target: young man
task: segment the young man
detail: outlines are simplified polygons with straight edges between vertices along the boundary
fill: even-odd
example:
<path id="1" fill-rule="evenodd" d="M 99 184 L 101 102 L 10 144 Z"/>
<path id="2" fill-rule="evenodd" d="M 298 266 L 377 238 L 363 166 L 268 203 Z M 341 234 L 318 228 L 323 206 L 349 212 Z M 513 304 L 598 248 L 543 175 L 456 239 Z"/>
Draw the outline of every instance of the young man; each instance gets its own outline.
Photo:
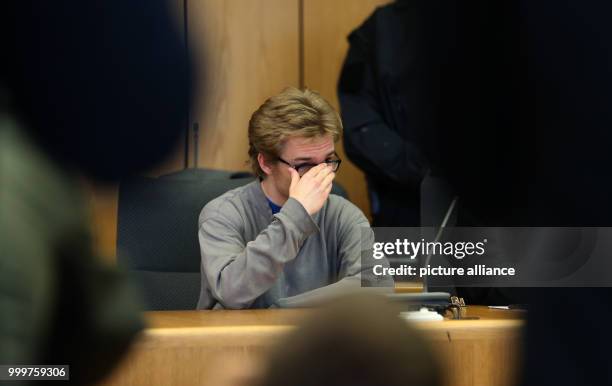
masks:
<path id="1" fill-rule="evenodd" d="M 339 116 L 318 93 L 289 88 L 278 95 L 271 97 L 253 114 L 249 123 L 250 162 L 259 179 L 245 186 L 230 191 L 207 204 L 202 211 L 199 221 L 199 235 L 202 263 L 202 285 L 198 309 L 229 308 L 234 309 L 301 306 L 315 303 L 333 294 L 361 287 L 361 271 L 367 269 L 361 265 L 362 236 L 367 237 L 366 243 L 373 241 L 373 234 L 365 217 L 359 209 L 343 198 L 330 194 L 333 180 L 341 162 L 336 153 L 334 144 L 342 135 L 342 126 Z M 392 281 L 387 279 L 375 285 L 391 285 Z"/>

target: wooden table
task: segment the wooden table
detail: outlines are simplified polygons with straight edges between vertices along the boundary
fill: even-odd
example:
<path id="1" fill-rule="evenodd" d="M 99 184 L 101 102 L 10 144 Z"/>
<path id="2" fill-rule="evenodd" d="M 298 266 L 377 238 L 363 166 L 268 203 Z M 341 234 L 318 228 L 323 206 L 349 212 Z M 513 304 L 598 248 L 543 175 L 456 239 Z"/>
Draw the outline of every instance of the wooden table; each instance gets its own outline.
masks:
<path id="1" fill-rule="evenodd" d="M 284 310 L 204 311 L 166 311 L 145 313 L 149 325 L 119 369 L 103 384 L 107 386 L 128 386 L 211 385 L 220 386 L 227 383 L 227 378 L 219 379 L 221 375 L 232 373 L 234 378 L 242 376 L 247 377 L 249 372 L 256 371 L 258 360 L 264 357 L 266 349 L 281 338 L 311 311 L 302 309 Z M 511 386 L 516 378 L 523 312 L 508 310 L 493 310 L 486 307 L 468 306 L 467 316 L 480 316 L 479 320 L 451 320 L 415 324 L 426 336 L 445 367 L 446 384 L 454 386 L 480 385 L 485 386 Z"/>
<path id="2" fill-rule="evenodd" d="M 422 282 L 400 282 L 396 281 L 395 284 L 395 291 L 393 292 L 400 293 L 419 293 L 423 291 L 423 286 Z"/>

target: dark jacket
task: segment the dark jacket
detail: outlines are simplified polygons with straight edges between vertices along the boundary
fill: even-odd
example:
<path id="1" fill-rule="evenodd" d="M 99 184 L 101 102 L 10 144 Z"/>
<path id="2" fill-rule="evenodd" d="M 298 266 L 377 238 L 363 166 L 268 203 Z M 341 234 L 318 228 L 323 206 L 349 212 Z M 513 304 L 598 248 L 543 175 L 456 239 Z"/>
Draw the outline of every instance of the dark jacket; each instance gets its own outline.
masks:
<path id="1" fill-rule="evenodd" d="M 378 8 L 362 25 L 351 33 L 348 39 L 350 47 L 342 69 L 338 87 L 338 91 L 345 131 L 344 144 L 348 157 L 366 173 L 375 225 L 398 226 L 419 225 L 419 185 L 428 168 L 428 162 L 423 148 L 434 124 L 433 94 L 431 56 L 423 35 L 430 34 L 428 18 L 416 2 L 402 1 Z"/>

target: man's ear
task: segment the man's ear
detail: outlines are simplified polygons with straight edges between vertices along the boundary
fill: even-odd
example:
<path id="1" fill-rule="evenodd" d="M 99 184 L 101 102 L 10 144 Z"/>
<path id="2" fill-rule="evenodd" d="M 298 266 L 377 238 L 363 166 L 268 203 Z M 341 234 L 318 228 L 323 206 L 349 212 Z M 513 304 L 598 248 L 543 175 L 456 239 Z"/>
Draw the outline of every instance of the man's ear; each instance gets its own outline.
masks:
<path id="1" fill-rule="evenodd" d="M 272 171 L 271 165 L 268 164 L 268 162 L 262 153 L 258 153 L 257 157 L 258 163 L 261 169 L 266 175 L 271 175 Z"/>

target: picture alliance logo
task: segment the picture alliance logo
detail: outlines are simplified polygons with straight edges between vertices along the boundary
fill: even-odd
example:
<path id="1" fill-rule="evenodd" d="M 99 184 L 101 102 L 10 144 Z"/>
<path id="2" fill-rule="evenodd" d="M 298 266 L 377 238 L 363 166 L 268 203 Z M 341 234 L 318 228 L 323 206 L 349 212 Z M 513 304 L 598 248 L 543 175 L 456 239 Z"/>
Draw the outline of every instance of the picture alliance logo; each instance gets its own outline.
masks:
<path id="1" fill-rule="evenodd" d="M 485 247 L 488 241 L 486 238 L 478 242 L 470 241 L 447 242 L 435 241 L 427 241 L 423 239 L 415 242 L 408 239 L 397 239 L 393 242 L 374 242 L 372 248 L 372 257 L 377 260 L 386 257 L 404 257 L 414 259 L 420 256 L 425 256 L 432 255 L 453 257 L 460 260 L 468 256 L 482 256 L 486 252 Z"/>

